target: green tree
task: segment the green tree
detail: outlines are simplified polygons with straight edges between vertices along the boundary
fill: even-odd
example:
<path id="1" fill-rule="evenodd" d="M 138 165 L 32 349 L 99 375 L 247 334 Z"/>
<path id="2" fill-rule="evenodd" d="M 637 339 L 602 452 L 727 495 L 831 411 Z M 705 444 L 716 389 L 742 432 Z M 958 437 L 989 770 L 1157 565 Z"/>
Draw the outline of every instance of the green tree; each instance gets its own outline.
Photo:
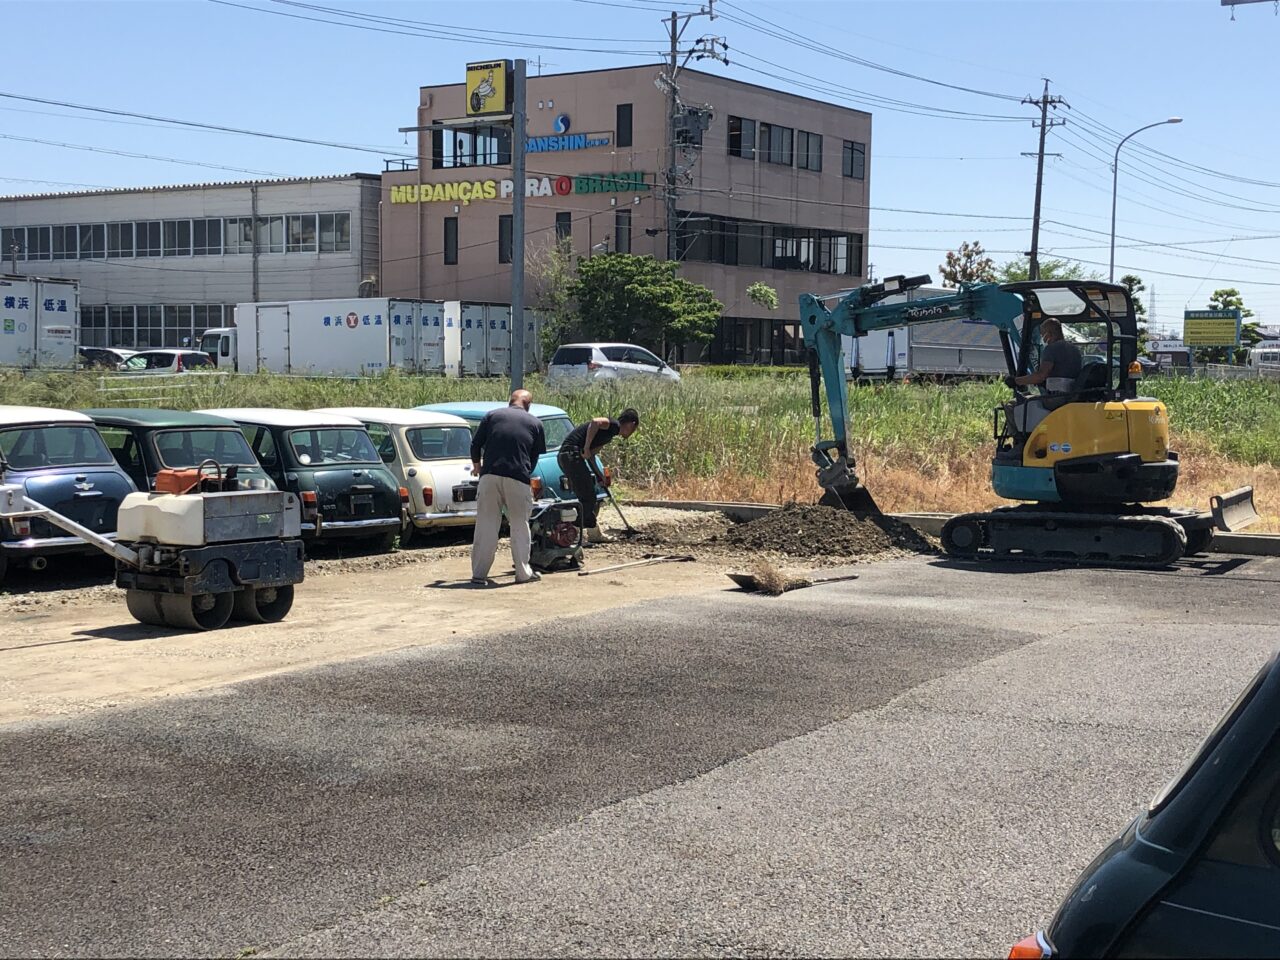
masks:
<path id="1" fill-rule="evenodd" d="M 1139 276 L 1132 274 L 1127 274 L 1121 277 L 1120 282 L 1128 291 L 1133 305 L 1135 314 L 1138 319 L 1138 348 L 1139 354 L 1146 354 L 1149 337 L 1149 332 L 1146 324 L 1141 321 L 1146 315 L 1146 308 L 1138 294 L 1145 290 L 1145 285 Z"/>
<path id="2" fill-rule="evenodd" d="M 1096 273 L 1086 273 L 1081 263 L 1054 258 L 1040 260 L 1040 280 L 1059 280 L 1100 279 Z M 1030 280 L 1030 268 L 1029 261 L 1022 259 L 1013 259 L 1000 266 L 995 272 L 996 279 L 1003 283 L 1020 282 Z"/>
<path id="3" fill-rule="evenodd" d="M 527 268 L 533 283 L 533 304 L 542 319 L 541 340 L 542 355 L 549 357 L 559 345 L 578 338 L 578 320 L 573 301 L 572 287 L 575 277 L 575 266 L 570 239 L 563 239 L 532 248 L 527 259 Z"/>
<path id="4" fill-rule="evenodd" d="M 994 261 L 986 255 L 980 241 L 975 241 L 971 244 L 965 240 L 957 251 L 947 251 L 946 262 L 938 266 L 943 286 L 955 287 L 964 282 L 981 282 L 996 280 Z"/>
<path id="5" fill-rule="evenodd" d="M 779 305 L 779 299 L 776 290 L 763 282 L 758 281 L 749 285 L 746 291 L 746 297 L 754 303 L 771 311 L 776 310 Z"/>
<path id="6" fill-rule="evenodd" d="M 587 339 L 628 341 L 659 349 L 665 355 L 668 344 L 710 340 L 724 307 L 708 288 L 678 276 L 676 262 L 656 260 L 653 256 L 610 253 L 578 261 L 577 278 L 570 284 L 570 293 L 577 302 L 579 322 L 583 334 Z"/>

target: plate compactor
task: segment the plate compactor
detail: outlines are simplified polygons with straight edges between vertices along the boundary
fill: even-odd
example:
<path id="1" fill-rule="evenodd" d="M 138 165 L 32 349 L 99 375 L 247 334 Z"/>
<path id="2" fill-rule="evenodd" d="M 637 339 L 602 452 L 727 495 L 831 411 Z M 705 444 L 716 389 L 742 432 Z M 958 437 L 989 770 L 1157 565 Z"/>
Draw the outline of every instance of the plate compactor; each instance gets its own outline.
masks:
<path id="1" fill-rule="evenodd" d="M 292 606 L 295 585 L 304 579 L 304 562 L 300 505 L 295 494 L 269 489 L 241 489 L 232 466 L 225 471 L 215 461 L 207 461 L 193 470 L 161 471 L 156 480 L 156 493 L 129 493 L 119 507 L 116 539 L 105 537 L 26 497 L 22 485 L 0 483 L 0 518 L 39 517 L 111 555 L 116 561 L 116 585 L 125 589 L 128 611 L 141 623 L 187 630 L 214 630 L 233 620 L 257 623 L 282 621 Z"/>

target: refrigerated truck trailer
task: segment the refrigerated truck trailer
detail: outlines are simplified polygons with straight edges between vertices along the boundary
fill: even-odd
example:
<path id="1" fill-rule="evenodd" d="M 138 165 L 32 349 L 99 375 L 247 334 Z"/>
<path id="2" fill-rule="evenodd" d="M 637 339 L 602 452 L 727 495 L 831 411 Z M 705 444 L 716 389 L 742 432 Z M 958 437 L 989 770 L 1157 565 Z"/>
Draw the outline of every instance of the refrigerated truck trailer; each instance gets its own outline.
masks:
<path id="1" fill-rule="evenodd" d="M 904 379 L 912 376 L 983 377 L 1005 374 L 1006 367 L 998 332 L 989 322 L 962 320 L 944 320 L 938 322 L 876 331 L 860 338 L 843 337 L 848 366 L 845 374 L 851 379 Z M 944 288 L 921 287 L 902 294 L 886 297 L 884 303 L 910 301 L 955 292 Z"/>
<path id="2" fill-rule="evenodd" d="M 295 374 L 371 375 L 395 368 L 403 372 L 449 376 L 506 376 L 510 375 L 511 329 L 509 305 L 382 298 L 345 299 L 238 304 L 235 311 L 236 327 L 209 329 L 202 334 L 199 346 L 221 366 L 230 366 L 241 372 L 273 372 Z M 525 372 L 537 369 L 539 323 L 533 310 L 525 309 Z"/>
<path id="3" fill-rule="evenodd" d="M 78 321 L 79 297 L 78 281 L 0 274 L 0 367 L 71 369 L 76 365 L 76 329 Z"/>

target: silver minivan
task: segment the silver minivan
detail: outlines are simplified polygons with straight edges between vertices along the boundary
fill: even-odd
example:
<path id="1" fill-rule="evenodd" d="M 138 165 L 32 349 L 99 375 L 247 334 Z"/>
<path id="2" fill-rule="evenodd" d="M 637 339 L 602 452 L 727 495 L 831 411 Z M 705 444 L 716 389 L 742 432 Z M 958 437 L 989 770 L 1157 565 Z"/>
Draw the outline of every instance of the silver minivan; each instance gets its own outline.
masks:
<path id="1" fill-rule="evenodd" d="M 636 345 L 623 343 L 579 343 L 562 345 L 557 349 L 548 366 L 547 379 L 550 384 L 563 386 L 567 385 L 638 378 L 660 382 L 679 383 L 680 374 L 647 349 Z"/>

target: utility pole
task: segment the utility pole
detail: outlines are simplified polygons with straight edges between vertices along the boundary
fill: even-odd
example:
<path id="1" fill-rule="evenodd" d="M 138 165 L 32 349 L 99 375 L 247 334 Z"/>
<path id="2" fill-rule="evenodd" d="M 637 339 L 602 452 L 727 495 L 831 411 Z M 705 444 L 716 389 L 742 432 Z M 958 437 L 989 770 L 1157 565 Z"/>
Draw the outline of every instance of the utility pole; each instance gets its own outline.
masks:
<path id="1" fill-rule="evenodd" d="M 526 151 L 526 59 L 516 59 L 514 65 L 512 125 L 512 169 L 514 184 L 512 214 L 510 345 L 511 391 L 523 388 L 525 341 L 524 297 L 525 263 Z"/>
<path id="2" fill-rule="evenodd" d="M 1039 105 L 1041 113 L 1039 125 L 1039 145 L 1037 153 L 1037 168 L 1032 233 L 1029 267 L 1029 280 L 1040 280 L 1039 251 L 1039 237 L 1043 176 L 1046 136 L 1048 128 L 1065 124 L 1065 119 L 1049 120 L 1048 111 L 1051 106 L 1055 108 L 1065 102 L 1061 96 L 1050 96 L 1048 89 L 1050 80 L 1045 78 L 1043 95 L 1037 99 L 1027 97 L 1020 101 L 1024 104 Z"/>
<path id="3" fill-rule="evenodd" d="M 695 12 L 680 14 L 674 11 L 666 22 L 669 36 L 669 54 L 666 72 L 659 82 L 659 87 L 664 87 L 668 100 L 666 140 L 669 155 L 666 173 L 665 210 L 667 241 L 667 260 L 677 261 L 677 210 L 679 167 L 677 160 L 677 122 L 684 108 L 680 101 L 677 80 L 679 72 L 690 59 L 716 58 L 727 64 L 728 60 L 721 50 L 728 50 L 724 38 L 701 37 L 694 46 L 684 52 L 684 64 L 680 63 L 680 41 L 690 21 L 695 17 L 705 16 L 715 20 L 714 0 L 708 0 L 707 6 Z"/>

